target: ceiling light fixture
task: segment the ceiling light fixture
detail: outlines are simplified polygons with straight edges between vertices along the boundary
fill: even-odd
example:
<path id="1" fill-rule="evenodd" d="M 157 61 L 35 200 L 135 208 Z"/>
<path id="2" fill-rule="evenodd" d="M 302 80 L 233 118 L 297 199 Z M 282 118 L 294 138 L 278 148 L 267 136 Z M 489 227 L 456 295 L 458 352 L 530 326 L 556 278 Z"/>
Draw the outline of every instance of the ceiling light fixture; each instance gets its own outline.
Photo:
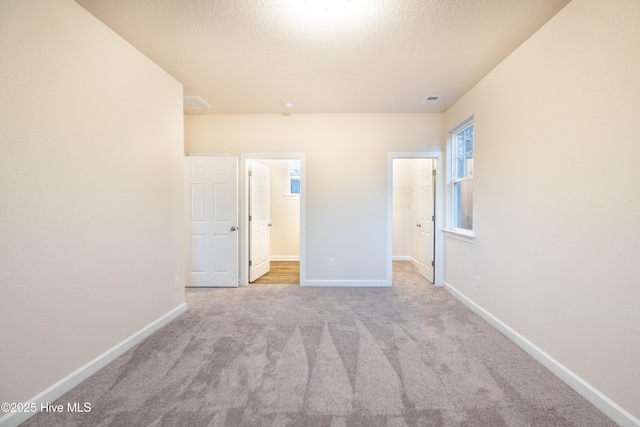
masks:
<path id="1" fill-rule="evenodd" d="M 290 110 L 294 108 L 295 106 L 295 104 L 291 102 L 287 102 L 284 104 L 284 108 Z"/>
<path id="2" fill-rule="evenodd" d="M 275 3 L 286 22 L 294 28 L 308 36 L 316 36 L 322 34 L 331 33 L 335 34 L 349 32 L 348 37 L 352 36 L 352 31 L 368 27 L 377 23 L 383 12 L 382 2 L 366 0 L 280 0 Z"/>
<path id="3" fill-rule="evenodd" d="M 304 0 L 306 4 L 308 10 L 313 13 L 318 15 L 329 16 L 335 15 L 341 12 L 346 6 L 349 0 Z"/>

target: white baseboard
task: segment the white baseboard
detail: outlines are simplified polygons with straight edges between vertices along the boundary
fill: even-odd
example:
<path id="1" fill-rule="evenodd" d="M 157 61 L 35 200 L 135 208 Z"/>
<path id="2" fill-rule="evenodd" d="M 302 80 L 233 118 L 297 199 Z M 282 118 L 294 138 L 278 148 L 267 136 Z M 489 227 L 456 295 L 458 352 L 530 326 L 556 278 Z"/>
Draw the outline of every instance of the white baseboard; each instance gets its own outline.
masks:
<path id="1" fill-rule="evenodd" d="M 391 287 L 391 282 L 387 280 L 305 280 L 301 286 L 318 287 Z"/>
<path id="2" fill-rule="evenodd" d="M 409 255 L 405 256 L 393 256 L 392 259 L 394 261 L 407 261 L 411 263 L 415 268 L 418 268 L 419 264 L 419 262 L 415 259 Z"/>
<path id="3" fill-rule="evenodd" d="M 300 261 L 300 256 L 298 255 L 271 255 L 270 257 L 270 261 Z"/>
<path id="4" fill-rule="evenodd" d="M 610 399 L 594 387 L 510 327 L 478 305 L 445 281 L 444 288 L 473 311 L 497 329 L 508 338 L 545 367 L 588 401 L 599 409 L 622 427 L 640 427 L 640 420 Z"/>
<path id="5" fill-rule="evenodd" d="M 94 359 L 35 396 L 24 403 L 34 403 L 39 413 L 41 405 L 45 406 L 59 398 L 131 348 L 155 332 L 186 311 L 187 307 L 186 303 L 184 303 L 161 317 Z M 38 412 L 17 412 L 15 413 L 8 413 L 0 418 L 0 427 L 15 427 L 22 423 Z"/>

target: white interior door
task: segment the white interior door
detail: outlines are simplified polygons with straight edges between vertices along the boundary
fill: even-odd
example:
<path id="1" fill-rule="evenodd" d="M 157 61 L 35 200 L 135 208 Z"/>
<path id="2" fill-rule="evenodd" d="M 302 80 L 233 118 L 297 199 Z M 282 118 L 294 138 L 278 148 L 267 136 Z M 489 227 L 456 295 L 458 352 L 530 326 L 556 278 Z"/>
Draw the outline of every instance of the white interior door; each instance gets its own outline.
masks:
<path id="1" fill-rule="evenodd" d="M 252 159 L 250 166 L 250 179 L 249 234 L 250 232 L 249 282 L 253 282 L 270 270 L 270 167 Z"/>
<path id="2" fill-rule="evenodd" d="M 185 157 L 185 214 L 187 222 L 187 286 L 202 287 L 238 287 L 238 237 L 237 226 L 238 216 L 237 157 Z"/>
<path id="3" fill-rule="evenodd" d="M 418 225 L 420 232 L 420 238 L 419 243 L 420 247 L 419 254 L 419 273 L 432 283 L 434 282 L 434 192 L 433 179 L 434 173 L 433 164 L 433 160 L 428 160 L 418 168 L 420 174 L 419 193 L 419 221 Z"/>

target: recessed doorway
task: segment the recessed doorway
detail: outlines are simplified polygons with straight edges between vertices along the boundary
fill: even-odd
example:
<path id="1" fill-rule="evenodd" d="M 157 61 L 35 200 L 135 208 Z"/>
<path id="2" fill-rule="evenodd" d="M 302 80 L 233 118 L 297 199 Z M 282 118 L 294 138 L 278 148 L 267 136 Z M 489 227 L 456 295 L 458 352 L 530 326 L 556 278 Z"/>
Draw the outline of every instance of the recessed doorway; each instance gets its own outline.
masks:
<path id="1" fill-rule="evenodd" d="M 438 286 L 442 286 L 442 241 L 441 230 L 442 210 L 439 202 L 442 189 L 440 153 L 389 153 L 388 160 L 388 272 L 392 275 L 393 261 L 409 262 L 428 281 Z"/>
<path id="2" fill-rule="evenodd" d="M 305 261 L 304 256 L 305 190 L 304 153 L 242 153 L 240 164 L 240 224 L 240 285 L 269 283 L 276 284 L 304 284 Z M 265 190 L 265 176 L 268 176 L 269 188 Z M 256 172 L 260 175 L 256 180 Z"/>

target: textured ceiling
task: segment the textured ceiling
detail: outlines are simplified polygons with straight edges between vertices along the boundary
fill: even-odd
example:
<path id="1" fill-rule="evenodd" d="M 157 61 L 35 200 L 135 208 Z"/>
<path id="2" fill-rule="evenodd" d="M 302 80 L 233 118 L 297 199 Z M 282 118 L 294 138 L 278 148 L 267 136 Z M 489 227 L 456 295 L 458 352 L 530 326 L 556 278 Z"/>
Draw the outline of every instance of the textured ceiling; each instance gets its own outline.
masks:
<path id="1" fill-rule="evenodd" d="M 186 113 L 285 113 L 284 102 L 294 102 L 293 113 L 385 113 L 440 112 L 445 110 L 562 8 L 570 0 L 350 0 L 338 15 L 315 15 L 306 6 L 307 0 L 75 0 L 81 5 L 184 84 L 184 95 L 198 95 L 213 107 L 201 110 L 188 109 Z M 428 95 L 438 95 L 442 98 L 434 105 L 420 104 Z"/>

